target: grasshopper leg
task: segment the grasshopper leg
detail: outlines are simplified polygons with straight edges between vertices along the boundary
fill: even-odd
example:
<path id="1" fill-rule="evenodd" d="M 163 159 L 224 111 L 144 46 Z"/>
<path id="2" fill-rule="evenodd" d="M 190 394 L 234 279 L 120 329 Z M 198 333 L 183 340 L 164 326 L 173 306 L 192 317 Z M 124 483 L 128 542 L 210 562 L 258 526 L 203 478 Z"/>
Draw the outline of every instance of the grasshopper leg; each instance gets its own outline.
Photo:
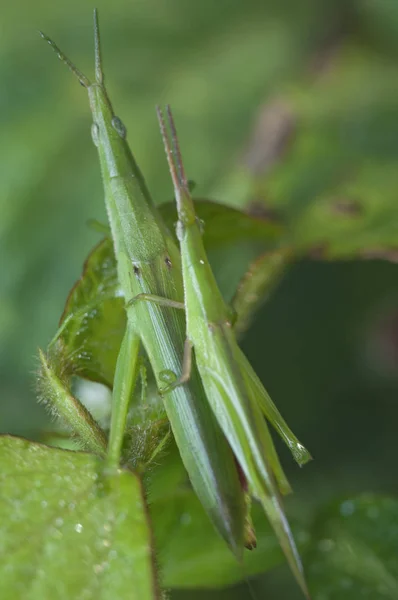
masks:
<path id="1" fill-rule="evenodd" d="M 128 410 L 138 374 L 139 364 L 138 356 L 140 341 L 139 337 L 132 327 L 128 326 L 125 333 L 119 353 L 117 361 L 113 389 L 111 423 L 110 432 L 106 462 L 106 466 L 110 471 L 115 470 L 119 467 L 122 452 L 123 440 L 126 426 Z"/>
<path id="2" fill-rule="evenodd" d="M 138 301 L 143 300 L 151 302 L 157 304 L 161 306 L 165 306 L 178 309 L 185 309 L 185 306 L 183 302 L 174 301 L 170 299 L 163 297 L 145 293 L 141 293 L 131 298 L 127 303 L 127 307 L 130 307 Z"/>
<path id="3" fill-rule="evenodd" d="M 145 365 L 142 361 L 139 367 L 139 375 L 141 382 L 141 402 L 142 406 L 144 406 L 146 401 L 147 385 L 147 370 Z"/>
<path id="4" fill-rule="evenodd" d="M 188 382 L 190 378 L 192 367 L 192 349 L 193 347 L 191 342 L 187 337 L 184 344 L 184 351 L 181 376 L 174 382 L 170 383 L 159 391 L 160 394 L 163 395 L 170 392 L 176 388 Z M 161 380 L 162 378 L 163 372 L 161 372 L 159 376 Z"/>

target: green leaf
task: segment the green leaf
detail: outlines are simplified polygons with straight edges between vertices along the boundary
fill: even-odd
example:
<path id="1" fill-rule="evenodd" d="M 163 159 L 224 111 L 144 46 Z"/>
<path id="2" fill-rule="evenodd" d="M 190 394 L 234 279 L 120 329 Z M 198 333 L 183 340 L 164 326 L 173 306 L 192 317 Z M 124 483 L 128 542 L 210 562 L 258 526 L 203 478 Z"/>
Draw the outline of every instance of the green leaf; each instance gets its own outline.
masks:
<path id="1" fill-rule="evenodd" d="M 49 448 L 22 439 L 3 436 L 0 440 L 1 465 L 0 484 L 0 512 L 2 516 L 0 528 L 0 597 L 5 598 L 25 598 L 31 600 L 64 600 L 68 598 L 84 598 L 140 600 L 159 598 L 152 553 L 150 528 L 140 481 L 132 472 L 122 471 L 106 479 L 101 477 L 101 461 L 92 455 Z"/>
<path id="2" fill-rule="evenodd" d="M 107 237 L 92 250 L 84 264 L 83 273 L 69 294 L 60 323 L 59 335 L 63 343 L 62 351 L 71 366 L 72 373 L 77 374 L 84 378 L 90 379 L 112 387 L 115 367 L 117 358 L 124 332 L 126 323 L 124 304 L 117 278 L 116 263 L 113 251 L 112 241 Z"/>
<path id="3" fill-rule="evenodd" d="M 318 259 L 331 260 L 366 258 L 384 259 L 394 262 L 398 261 L 398 211 L 396 207 L 396 190 L 398 185 L 397 162 L 389 163 L 382 165 L 363 164 L 357 168 L 355 174 L 342 183 L 338 182 L 329 190 L 322 192 L 302 213 L 293 227 L 293 232 L 298 252 L 308 252 Z"/>
<path id="4" fill-rule="evenodd" d="M 275 245 L 285 232 L 285 228 L 280 224 L 272 220 L 253 216 L 227 205 L 204 199 L 194 198 L 196 212 L 203 223 L 204 239 L 207 251 L 221 247 L 245 241 L 259 241 L 269 246 Z M 162 204 L 158 208 L 163 218 L 170 230 L 174 231 L 177 215 L 175 202 Z"/>
<path id="5" fill-rule="evenodd" d="M 333 260 L 363 258 L 380 258 L 393 261 L 398 260 L 398 205 L 396 201 L 396 192 L 398 184 L 398 151 L 393 141 L 397 135 L 397 112 L 395 99 L 398 82 L 398 76 L 395 64 L 350 42 L 342 46 L 333 58 L 333 68 L 327 70 L 309 84 L 307 79 L 291 93 L 279 101 L 290 106 L 290 113 L 299 124 L 296 135 L 283 159 L 265 171 L 262 178 L 252 172 L 252 197 L 264 199 L 268 209 L 279 212 L 290 231 L 290 238 L 298 257 L 304 254 L 324 260 Z"/>
<path id="6" fill-rule="evenodd" d="M 398 501 L 394 498 L 365 495 L 359 497 L 347 498 L 330 506 L 318 519 L 315 526 L 311 543 L 311 550 L 307 558 L 307 574 L 313 600 L 351 600 L 356 597 L 372 600 L 395 600 L 398 596 Z"/>

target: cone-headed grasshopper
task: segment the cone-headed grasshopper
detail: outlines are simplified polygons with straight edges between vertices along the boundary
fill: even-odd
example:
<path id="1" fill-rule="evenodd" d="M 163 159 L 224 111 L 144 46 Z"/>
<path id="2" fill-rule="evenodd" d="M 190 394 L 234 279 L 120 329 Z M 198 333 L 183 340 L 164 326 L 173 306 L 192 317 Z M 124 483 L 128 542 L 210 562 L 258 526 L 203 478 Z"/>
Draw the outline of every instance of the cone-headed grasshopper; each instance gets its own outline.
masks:
<path id="1" fill-rule="evenodd" d="M 105 195 L 105 200 L 117 260 L 118 276 L 126 300 L 127 326 L 118 359 L 114 382 L 111 427 L 107 461 L 109 467 L 113 468 L 119 465 L 128 409 L 137 375 L 139 346 L 143 345 L 160 387 L 164 386 L 162 374 L 179 371 L 183 356 L 185 324 L 183 312 L 141 301 L 133 305 L 128 302 L 139 294 L 153 294 L 167 297 L 178 303 L 183 302 L 183 285 L 179 249 L 160 217 L 151 199 L 143 178 L 126 141 L 126 130 L 121 121 L 115 114 L 104 83 L 97 15 L 95 11 L 94 18 L 95 44 L 95 82 L 91 81 L 81 73 L 47 36 L 41 34 L 87 90 L 93 119 L 92 136 L 98 151 Z M 200 378 L 194 365 L 189 385 L 177 388 L 164 395 L 164 403 L 181 456 L 195 490 L 212 522 L 237 556 L 241 557 L 245 543 L 246 503 L 233 453 L 208 404 Z"/>
<path id="2" fill-rule="evenodd" d="M 250 492 L 261 502 L 294 574 L 304 593 L 309 596 L 299 555 L 281 504 L 275 478 L 280 476 L 279 470 L 273 473 L 271 465 L 274 461 L 273 446 L 263 413 L 264 408 L 269 404 L 269 397 L 237 343 L 233 328 L 234 313 L 224 301 L 213 274 L 203 243 L 201 225 L 196 215 L 185 174 L 175 128 L 170 108 L 166 107 L 171 139 L 168 134 L 162 111 L 158 110 L 159 121 L 175 192 L 178 213 L 177 234 L 180 244 L 185 297 L 184 302 L 187 330 L 187 336 L 182 374 L 179 380 L 170 385 L 169 389 L 183 388 L 190 379 L 192 363 L 191 356 L 193 349 L 196 362 L 207 396 L 208 401 L 226 437 L 247 480 Z M 167 306 L 167 299 L 157 298 L 146 299 Z"/>

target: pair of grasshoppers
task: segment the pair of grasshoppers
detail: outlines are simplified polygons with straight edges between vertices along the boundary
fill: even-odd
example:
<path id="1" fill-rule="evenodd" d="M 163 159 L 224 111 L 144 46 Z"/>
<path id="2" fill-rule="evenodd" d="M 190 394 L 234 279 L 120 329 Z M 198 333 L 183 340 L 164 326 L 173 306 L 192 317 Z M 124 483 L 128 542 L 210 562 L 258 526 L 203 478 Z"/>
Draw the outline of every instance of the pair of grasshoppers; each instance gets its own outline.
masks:
<path id="1" fill-rule="evenodd" d="M 212 522 L 238 559 L 242 560 L 243 548 L 255 546 L 255 536 L 250 523 L 250 495 L 261 502 L 294 574 L 304 593 L 308 594 L 300 558 L 280 500 L 280 492 L 285 493 L 290 489 L 280 464 L 264 416 L 271 422 L 288 445 L 299 465 L 304 463 L 311 457 L 290 430 L 239 347 L 234 332 L 234 314 L 221 295 L 203 245 L 201 228 L 189 190 L 170 107 L 164 113 L 158 108 L 158 117 L 174 188 L 178 214 L 177 233 L 179 248 L 152 201 L 127 142 L 125 128 L 114 112 L 104 83 L 97 13 L 94 17 L 95 45 L 95 82 L 91 81 L 77 69 L 50 39 L 41 34 L 87 90 L 93 119 L 92 134 L 99 156 L 107 210 L 117 263 L 118 280 L 124 296 L 127 321 L 124 337 L 117 360 L 113 389 L 111 425 L 105 460 L 107 470 L 119 468 L 127 416 L 139 368 L 139 349 L 143 347 L 155 375 L 178 448 L 194 489 Z M 103 437 L 98 433 L 98 447 L 104 447 Z"/>

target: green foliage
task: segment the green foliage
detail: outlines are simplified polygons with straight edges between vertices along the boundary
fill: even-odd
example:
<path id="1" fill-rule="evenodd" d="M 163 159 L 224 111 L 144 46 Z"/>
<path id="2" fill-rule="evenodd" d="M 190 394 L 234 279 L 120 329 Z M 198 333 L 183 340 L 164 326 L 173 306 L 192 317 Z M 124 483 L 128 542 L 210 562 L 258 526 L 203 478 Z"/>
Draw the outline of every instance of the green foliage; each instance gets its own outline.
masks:
<path id="1" fill-rule="evenodd" d="M 312 549 L 308 561 L 310 582 L 314 600 L 321 600 L 326 597 L 330 600 L 350 600 L 354 598 L 368 598 L 373 600 L 394 599 L 398 597 L 398 530 L 396 525 L 398 516 L 398 501 L 392 497 L 368 496 L 348 497 L 324 509 L 315 522 L 313 533 Z"/>
<path id="2" fill-rule="evenodd" d="M 69 376 L 73 374 L 102 383 L 112 387 L 117 356 L 125 329 L 126 321 L 123 298 L 117 278 L 115 259 L 111 240 L 107 238 L 97 245 L 86 260 L 81 278 L 77 282 L 69 294 L 60 323 L 61 329 L 56 337 L 62 339 L 62 351 L 68 363 Z"/>
<path id="3" fill-rule="evenodd" d="M 101 599 L 152 599 L 158 597 L 156 578 L 152 553 L 151 534 L 141 483 L 132 472 L 122 471 L 111 477 L 103 478 L 101 462 L 93 455 L 53 449 L 16 438 L 4 436 L 0 438 L 1 463 L 0 484 L 0 506 L 2 517 L 0 543 L 2 559 L 0 569 L 0 597 L 7 599 L 16 597 L 45 600 L 96 596 Z"/>
<path id="4" fill-rule="evenodd" d="M 303 254 L 326 260 L 362 258 L 383 258 L 396 262 L 398 246 L 398 210 L 396 201 L 397 175 L 397 147 L 393 140 L 398 132 L 394 115 L 394 104 L 398 86 L 398 74 L 395 67 L 385 62 L 383 58 L 358 49 L 351 43 L 337 48 L 327 64 L 308 86 L 307 80 L 284 94 L 267 108 L 272 114 L 285 110 L 284 120 L 292 120 L 297 131 L 285 152 L 284 158 L 265 169 L 266 173 L 251 173 L 251 192 L 261 206 L 261 199 L 265 198 L 268 210 L 279 211 L 280 218 L 285 222 L 297 255 Z"/>

